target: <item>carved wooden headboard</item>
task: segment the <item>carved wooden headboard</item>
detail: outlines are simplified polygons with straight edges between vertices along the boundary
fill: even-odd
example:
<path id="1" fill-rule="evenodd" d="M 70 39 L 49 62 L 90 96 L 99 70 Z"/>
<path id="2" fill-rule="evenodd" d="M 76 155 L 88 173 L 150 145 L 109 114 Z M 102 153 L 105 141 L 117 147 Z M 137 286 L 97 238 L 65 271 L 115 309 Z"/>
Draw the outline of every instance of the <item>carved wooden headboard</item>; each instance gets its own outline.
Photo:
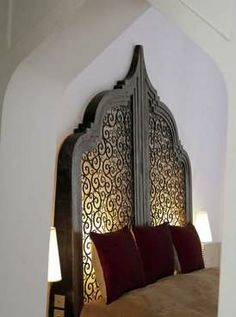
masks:
<path id="1" fill-rule="evenodd" d="M 55 294 L 61 294 L 66 296 L 66 316 L 78 316 L 83 304 L 100 298 L 100 294 L 91 260 L 91 242 L 89 236 L 89 231 L 95 231 L 101 233 L 118 230 L 126 225 L 143 225 L 147 224 L 156 225 L 167 221 L 172 224 L 182 225 L 191 220 L 192 211 L 191 182 L 191 170 L 188 156 L 180 142 L 175 121 L 170 111 L 160 100 L 148 77 L 145 65 L 142 46 L 136 46 L 129 72 L 125 79 L 117 83 L 113 90 L 100 93 L 93 98 L 86 109 L 83 122 L 64 142 L 60 151 L 58 163 L 55 216 L 63 281 L 54 284 L 51 290 L 51 297 Z"/>

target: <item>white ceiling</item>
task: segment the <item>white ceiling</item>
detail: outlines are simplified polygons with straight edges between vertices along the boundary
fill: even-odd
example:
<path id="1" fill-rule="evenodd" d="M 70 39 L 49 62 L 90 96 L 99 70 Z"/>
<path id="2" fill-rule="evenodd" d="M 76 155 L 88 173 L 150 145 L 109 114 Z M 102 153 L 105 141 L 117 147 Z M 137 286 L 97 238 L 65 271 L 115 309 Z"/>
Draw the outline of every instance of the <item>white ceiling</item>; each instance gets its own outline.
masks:
<path id="1" fill-rule="evenodd" d="M 30 32 L 43 20 L 52 13 L 53 10 L 66 0 L 0 0 L 0 57 L 6 54 L 10 48 L 23 39 Z M 174 0 L 173 2 L 180 2 L 191 10 L 222 35 L 230 39 L 231 24 L 232 22 L 232 6 L 233 0 L 186 0 Z M 147 0 L 152 4 L 157 6 L 162 2 L 163 6 L 163 0 Z M 81 2 L 81 0 L 67 0 L 68 5 L 72 3 Z"/>
<path id="2" fill-rule="evenodd" d="M 36 25 L 58 5 L 63 1 L 59 0 L 12 0 L 14 4 L 13 6 L 12 31 L 12 39 L 13 43 L 17 41 L 28 32 Z"/>
<path id="3" fill-rule="evenodd" d="M 231 34 L 232 20 L 232 16 L 233 0 L 197 0 L 199 1 L 193 0 L 180 0 L 190 8 L 204 20 L 223 35 L 229 39 Z"/>
<path id="4" fill-rule="evenodd" d="M 169 8 L 167 6 L 176 7 L 177 2 L 189 9 L 192 13 L 196 15 L 204 22 L 210 27 L 214 29 L 217 33 L 226 39 L 230 39 L 231 35 L 231 31 L 233 19 L 232 13 L 233 7 L 233 0 L 174 0 L 170 1 L 156 0 L 146 0 L 151 4 L 159 8 L 164 7 Z"/>
<path id="5" fill-rule="evenodd" d="M 7 20 L 8 4 L 8 0 L 0 0 L 0 56 L 6 50 L 7 40 Z"/>
<path id="6" fill-rule="evenodd" d="M 26 37 L 29 33 L 33 31 L 36 26 L 49 15 L 59 5 L 64 1 L 62 0 L 0 0 L 0 57 L 4 55 L 17 43 Z"/>

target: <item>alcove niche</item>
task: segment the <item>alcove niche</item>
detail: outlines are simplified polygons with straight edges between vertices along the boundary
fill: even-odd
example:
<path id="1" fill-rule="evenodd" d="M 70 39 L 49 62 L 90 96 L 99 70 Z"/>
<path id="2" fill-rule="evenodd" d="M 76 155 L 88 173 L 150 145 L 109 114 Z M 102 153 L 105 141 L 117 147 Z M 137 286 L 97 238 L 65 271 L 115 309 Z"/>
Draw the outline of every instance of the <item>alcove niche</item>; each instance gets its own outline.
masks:
<path id="1" fill-rule="evenodd" d="M 130 62 L 135 44 L 143 44 L 147 69 L 153 84 L 157 89 L 161 100 L 167 104 L 176 119 L 180 137 L 189 154 L 192 165 L 193 197 L 193 210 L 204 209 L 208 211 L 214 240 L 221 240 L 221 230 L 224 183 L 227 101 L 224 82 L 218 69 L 208 56 L 156 10 L 151 7 L 129 26 L 80 72 L 81 44 L 76 39 L 79 31 L 76 23 L 65 25 L 63 29 L 51 35 L 22 62 L 12 76 L 6 92 L 3 106 L 1 144 L 1 176 L 0 180 L 2 192 L 1 203 L 1 242 L 4 256 L 1 260 L 1 282 L 4 287 L 4 294 L 0 294 L 3 300 L 2 315 L 7 317 L 15 314 L 41 316 L 45 313 L 47 284 L 46 280 L 49 230 L 53 215 L 55 183 L 55 172 L 58 150 L 63 140 L 82 119 L 83 112 L 88 102 L 97 92 L 111 88 L 111 83 L 123 78 Z"/>

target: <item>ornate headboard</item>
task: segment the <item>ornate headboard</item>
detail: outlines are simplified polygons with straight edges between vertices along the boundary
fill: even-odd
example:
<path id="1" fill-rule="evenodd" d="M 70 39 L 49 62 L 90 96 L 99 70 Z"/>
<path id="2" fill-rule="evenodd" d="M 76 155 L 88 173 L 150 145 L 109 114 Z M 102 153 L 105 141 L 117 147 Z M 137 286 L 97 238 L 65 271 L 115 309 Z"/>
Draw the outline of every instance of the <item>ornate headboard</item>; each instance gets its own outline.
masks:
<path id="1" fill-rule="evenodd" d="M 55 216 L 63 281 L 54 284 L 51 290 L 51 297 L 55 294 L 66 295 L 66 316 L 77 317 L 83 304 L 100 298 L 100 294 L 91 260 L 91 242 L 89 236 L 90 231 L 95 231 L 101 233 L 117 230 L 125 226 L 150 224 L 155 225 L 165 222 L 177 225 L 182 225 L 191 220 L 192 210 L 191 183 L 191 170 L 188 156 L 180 142 L 175 121 L 169 109 L 160 101 L 156 91 L 152 86 L 148 77 L 145 65 L 142 46 L 136 46 L 129 72 L 125 79 L 117 83 L 113 90 L 100 93 L 93 98 L 87 107 L 84 116 L 83 122 L 64 142 L 60 151 L 58 162 Z"/>

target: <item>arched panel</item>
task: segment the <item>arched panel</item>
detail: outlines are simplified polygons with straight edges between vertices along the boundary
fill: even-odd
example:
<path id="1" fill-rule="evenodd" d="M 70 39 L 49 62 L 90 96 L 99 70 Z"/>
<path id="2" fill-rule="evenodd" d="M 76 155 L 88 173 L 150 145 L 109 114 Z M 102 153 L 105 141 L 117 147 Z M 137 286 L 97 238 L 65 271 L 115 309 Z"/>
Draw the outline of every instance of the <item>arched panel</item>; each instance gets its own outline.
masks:
<path id="1" fill-rule="evenodd" d="M 183 163 L 181 160 L 181 151 L 178 151 L 178 147 L 174 142 L 171 130 L 167 120 L 159 111 L 155 112 L 152 101 L 150 99 L 149 118 L 149 161 L 150 201 L 150 205 L 151 225 L 157 225 L 164 222 L 167 222 L 173 225 L 183 225 L 187 222 L 186 215 L 187 206 L 186 201 L 186 181 L 185 181 L 187 174 Z"/>
<path id="2" fill-rule="evenodd" d="M 130 227 L 134 224 L 133 169 L 133 153 L 132 112 L 131 105 L 115 105 L 105 113 L 102 124 L 101 136 L 93 147 L 89 150 L 83 153 L 81 161 L 81 184 L 82 206 L 83 257 L 84 296 L 86 302 L 100 299 L 100 293 L 92 263 L 91 242 L 89 235 L 90 231 L 101 233 L 116 231 L 127 225 Z"/>
<path id="3" fill-rule="evenodd" d="M 116 231 L 125 226 L 150 224 L 155 225 L 167 221 L 173 224 L 182 225 L 191 219 L 191 172 L 189 160 L 187 154 L 183 149 L 179 140 L 175 120 L 166 106 L 159 101 L 159 97 L 149 81 L 146 71 L 142 46 L 136 46 L 129 72 L 125 79 L 117 83 L 113 90 L 100 93 L 93 98 L 86 109 L 83 121 L 70 137 L 66 139 L 60 151 L 58 164 L 57 187 L 55 211 L 55 224 L 58 230 L 59 250 L 61 258 L 63 281 L 55 284 L 52 289 L 51 294 L 64 294 L 66 298 L 66 317 L 77 317 L 83 305 L 90 302 L 99 300 L 101 296 L 92 263 L 91 244 L 89 233 L 93 231 L 100 233 Z"/>

